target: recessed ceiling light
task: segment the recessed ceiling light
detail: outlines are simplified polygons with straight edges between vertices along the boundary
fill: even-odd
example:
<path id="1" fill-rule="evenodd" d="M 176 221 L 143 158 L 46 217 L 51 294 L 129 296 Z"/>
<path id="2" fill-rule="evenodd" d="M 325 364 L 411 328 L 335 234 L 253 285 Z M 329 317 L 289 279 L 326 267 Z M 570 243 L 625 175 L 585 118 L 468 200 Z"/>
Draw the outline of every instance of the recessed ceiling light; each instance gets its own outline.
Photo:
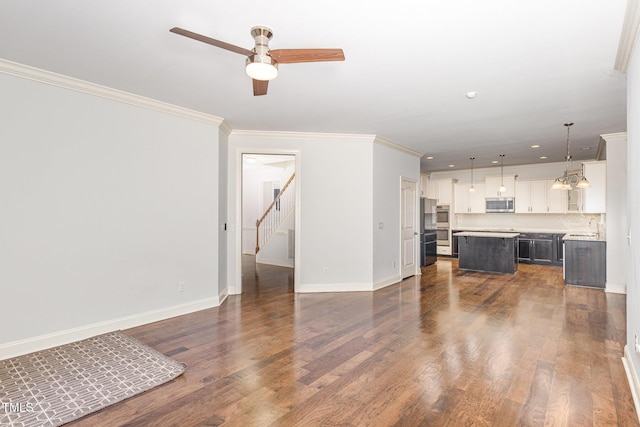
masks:
<path id="1" fill-rule="evenodd" d="M 475 91 L 470 91 L 465 94 L 465 95 L 468 99 L 472 99 L 476 97 L 478 93 Z"/>
<path id="2" fill-rule="evenodd" d="M 538 148 L 542 147 L 538 144 L 533 144 L 535 145 L 532 145 L 529 147 L 534 148 Z"/>
<path id="3" fill-rule="evenodd" d="M 425 158 L 428 160 L 432 160 L 435 158 L 433 156 L 429 156 Z"/>
<path id="4" fill-rule="evenodd" d="M 579 149 L 584 150 L 589 150 L 593 148 L 590 146 L 586 146 L 588 147 L 582 147 Z"/>
<path id="5" fill-rule="evenodd" d="M 454 166 L 456 165 L 452 164 L 447 165 L 451 168 L 456 167 Z"/>
<path id="6" fill-rule="evenodd" d="M 498 164 L 499 162 L 500 161 L 495 160 L 490 163 L 494 164 Z"/>
<path id="7" fill-rule="evenodd" d="M 538 158 L 542 159 L 546 159 L 549 157 L 545 156 L 541 156 Z"/>

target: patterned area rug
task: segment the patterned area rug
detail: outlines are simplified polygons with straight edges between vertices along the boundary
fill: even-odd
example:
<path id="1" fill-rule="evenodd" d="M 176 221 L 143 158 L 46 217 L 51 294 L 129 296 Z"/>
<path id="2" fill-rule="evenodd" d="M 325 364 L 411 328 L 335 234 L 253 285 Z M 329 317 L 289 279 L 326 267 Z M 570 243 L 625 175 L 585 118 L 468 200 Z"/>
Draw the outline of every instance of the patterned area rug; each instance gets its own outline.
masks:
<path id="1" fill-rule="evenodd" d="M 13 358 L 0 361 L 0 426 L 32 427 L 58 426 L 81 417 L 170 381 L 183 373 L 186 366 L 163 355 L 155 350 L 120 332 L 113 332 L 57 347 Z"/>

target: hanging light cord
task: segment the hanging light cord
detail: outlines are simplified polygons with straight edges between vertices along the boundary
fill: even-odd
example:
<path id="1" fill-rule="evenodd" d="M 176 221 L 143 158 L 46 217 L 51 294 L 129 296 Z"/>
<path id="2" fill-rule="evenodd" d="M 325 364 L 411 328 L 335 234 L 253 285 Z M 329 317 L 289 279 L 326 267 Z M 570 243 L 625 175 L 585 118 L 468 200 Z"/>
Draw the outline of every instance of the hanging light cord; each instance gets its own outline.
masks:
<path id="1" fill-rule="evenodd" d="M 565 175 L 569 176 L 568 175 L 569 169 L 570 171 L 572 158 L 570 152 L 570 127 L 574 124 L 572 123 L 566 123 L 564 124 L 567 128 L 567 140 L 566 145 L 567 149 L 566 162 L 566 166 Z"/>

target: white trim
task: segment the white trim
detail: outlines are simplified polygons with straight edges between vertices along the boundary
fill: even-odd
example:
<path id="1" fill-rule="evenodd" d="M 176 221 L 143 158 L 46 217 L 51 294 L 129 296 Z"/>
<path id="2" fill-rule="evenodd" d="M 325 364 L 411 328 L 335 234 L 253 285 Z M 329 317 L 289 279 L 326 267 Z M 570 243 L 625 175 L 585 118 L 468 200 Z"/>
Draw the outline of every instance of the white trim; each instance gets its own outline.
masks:
<path id="1" fill-rule="evenodd" d="M 625 345 L 624 350 L 624 357 L 622 357 L 622 361 L 627 378 L 630 388 L 638 420 L 640 420 L 640 402 L 639 398 L 640 394 L 640 386 L 637 374 L 633 365 L 632 359 L 630 354 L 628 345 Z"/>
<path id="2" fill-rule="evenodd" d="M 364 291 L 371 292 L 373 289 L 373 283 L 351 283 L 331 283 L 309 284 L 300 284 L 296 286 L 295 293 L 313 293 L 336 292 L 360 292 Z"/>
<path id="3" fill-rule="evenodd" d="M 229 136 L 233 130 L 232 128 L 227 121 L 223 120 L 222 121 L 219 126 L 220 130 L 224 132 L 227 136 Z"/>
<path id="4" fill-rule="evenodd" d="M 120 102 L 181 117 L 215 125 L 228 134 L 230 133 L 230 126 L 224 122 L 222 118 L 182 107 L 111 88 L 44 70 L 5 60 L 0 58 L 0 72 L 50 85 L 59 87 Z"/>
<path id="5" fill-rule="evenodd" d="M 388 139 L 376 135 L 374 139 L 374 143 L 377 143 L 396 150 L 418 157 L 422 157 L 423 153 L 414 150 L 407 147 L 401 145 Z"/>
<path id="6" fill-rule="evenodd" d="M 618 284 L 606 283 L 605 292 L 609 293 L 622 294 L 627 294 L 626 290 L 627 290 L 626 284 Z"/>
<path id="7" fill-rule="evenodd" d="M 56 332 L 0 345 L 0 361 L 9 358 L 61 345 L 117 330 L 130 328 L 190 313 L 218 306 L 226 299 L 226 289 L 221 297 L 208 298 L 151 311 L 136 314 Z"/>
<path id="8" fill-rule="evenodd" d="M 256 257 L 256 263 L 263 264 L 278 266 L 283 267 L 293 268 L 294 266 L 293 260 L 272 259 L 259 257 L 259 253 Z"/>
<path id="9" fill-rule="evenodd" d="M 375 291 L 391 285 L 396 284 L 402 281 L 404 279 L 401 279 L 401 275 L 395 275 L 393 276 L 379 280 L 373 283 L 373 290 Z"/>
<path id="10" fill-rule="evenodd" d="M 619 133 L 602 134 L 599 136 L 607 142 L 618 142 L 616 141 L 626 142 L 627 140 L 627 132 L 617 132 Z"/>
<path id="11" fill-rule="evenodd" d="M 626 73 L 632 51 L 638 37 L 638 33 L 640 28 L 640 0 L 628 0 L 620 38 L 618 48 L 617 54 L 614 65 L 614 69 L 619 72 Z"/>

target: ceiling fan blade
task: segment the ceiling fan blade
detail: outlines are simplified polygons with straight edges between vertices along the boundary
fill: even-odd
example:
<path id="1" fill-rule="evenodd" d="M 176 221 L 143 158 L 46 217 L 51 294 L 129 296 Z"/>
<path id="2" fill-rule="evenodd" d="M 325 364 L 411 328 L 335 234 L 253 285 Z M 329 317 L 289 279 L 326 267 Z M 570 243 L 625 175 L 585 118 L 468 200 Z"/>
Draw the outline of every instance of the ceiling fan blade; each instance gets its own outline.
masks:
<path id="1" fill-rule="evenodd" d="M 178 27 L 170 28 L 170 32 L 171 32 L 187 37 L 227 50 L 244 55 L 249 56 L 254 55 L 253 51 L 237 46 L 218 40 L 183 29 Z"/>
<path id="2" fill-rule="evenodd" d="M 337 61 L 341 61 L 345 60 L 343 49 L 274 49 L 267 53 L 279 63 L 293 63 L 314 62 Z"/>
<path id="3" fill-rule="evenodd" d="M 269 81 L 265 81 L 253 79 L 253 88 L 254 96 L 257 96 L 266 95 Z"/>

